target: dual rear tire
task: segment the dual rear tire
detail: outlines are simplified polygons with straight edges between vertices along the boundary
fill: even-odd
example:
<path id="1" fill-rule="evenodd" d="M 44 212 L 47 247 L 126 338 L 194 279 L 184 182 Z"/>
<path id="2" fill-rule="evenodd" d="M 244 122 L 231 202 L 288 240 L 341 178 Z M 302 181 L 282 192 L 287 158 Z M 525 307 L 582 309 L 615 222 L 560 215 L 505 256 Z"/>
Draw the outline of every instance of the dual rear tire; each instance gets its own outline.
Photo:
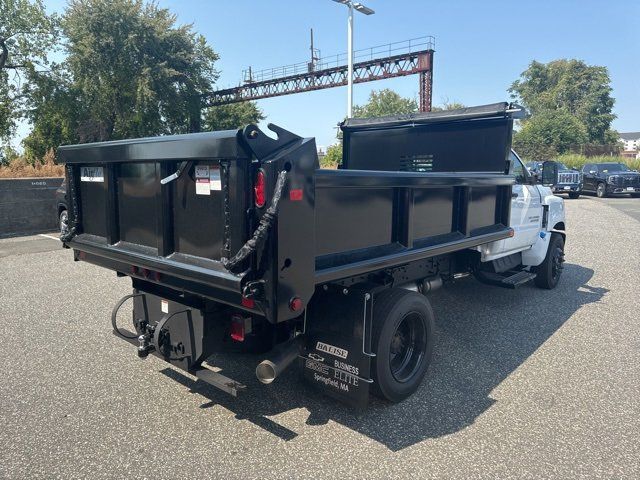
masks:
<path id="1" fill-rule="evenodd" d="M 373 380 L 372 391 L 375 395 L 392 402 L 399 402 L 407 398 L 419 388 L 431 361 L 434 340 L 435 318 L 429 302 L 425 296 L 419 293 L 394 287 L 374 297 L 372 348 L 376 355 L 372 360 L 372 374 Z M 539 288 L 552 289 L 558 284 L 563 269 L 564 257 L 564 240 L 561 234 L 552 233 L 544 261 L 535 270 L 537 275 L 534 281 Z"/>
<path id="2" fill-rule="evenodd" d="M 374 298 L 372 349 L 376 354 L 372 361 L 373 391 L 375 395 L 392 402 L 400 402 L 415 392 L 419 387 L 425 375 L 431 360 L 433 345 L 434 323 L 434 314 L 428 301 L 424 295 L 403 289 L 395 288 L 384 292 Z"/>

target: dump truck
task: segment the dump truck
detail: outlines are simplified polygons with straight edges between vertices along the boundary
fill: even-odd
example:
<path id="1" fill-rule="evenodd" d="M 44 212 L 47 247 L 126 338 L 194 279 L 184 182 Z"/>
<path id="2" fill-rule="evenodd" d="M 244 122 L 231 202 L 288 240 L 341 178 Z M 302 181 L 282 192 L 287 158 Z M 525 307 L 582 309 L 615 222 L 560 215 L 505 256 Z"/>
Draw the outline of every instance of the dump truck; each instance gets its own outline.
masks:
<path id="1" fill-rule="evenodd" d="M 511 148 L 513 122 L 521 110 L 515 105 L 499 103 L 457 110 L 368 119 L 349 119 L 342 123 L 343 161 L 338 169 L 321 169 L 314 141 L 270 124 L 271 136 L 252 124 L 242 129 L 64 146 L 58 149 L 58 161 L 65 164 L 68 201 L 68 222 L 61 238 L 76 260 L 107 268 L 132 279 L 132 292 L 115 305 L 111 319 L 114 333 L 134 345 L 141 359 L 151 354 L 234 396 L 249 388 L 206 362 L 215 353 L 264 353 L 256 367 L 256 379 L 277 389 L 280 373 L 296 363 L 304 380 L 332 397 L 358 408 L 366 406 L 371 393 L 395 403 L 417 391 L 430 364 L 435 326 L 428 293 L 462 275 L 474 275 L 479 281 L 510 289 L 532 280 L 541 288 L 551 289 L 559 282 L 564 259 L 565 223 L 563 201 L 532 177 Z M 125 305 L 132 305 L 131 326 L 122 325 L 117 312 Z M 543 169 L 543 182 L 553 185 L 557 169 Z"/>

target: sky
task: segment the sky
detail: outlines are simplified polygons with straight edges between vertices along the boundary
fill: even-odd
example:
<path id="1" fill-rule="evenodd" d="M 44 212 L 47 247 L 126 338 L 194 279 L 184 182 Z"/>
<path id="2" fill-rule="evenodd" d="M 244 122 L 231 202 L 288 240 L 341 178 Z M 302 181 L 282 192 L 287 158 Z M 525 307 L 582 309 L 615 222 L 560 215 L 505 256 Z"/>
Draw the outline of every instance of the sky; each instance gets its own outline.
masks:
<path id="1" fill-rule="evenodd" d="M 360 0 L 376 12 L 370 16 L 354 13 L 354 50 L 430 35 L 435 37 L 433 96 L 434 104 L 440 104 L 447 100 L 476 105 L 510 100 L 507 90 L 533 60 L 545 62 L 561 58 L 578 58 L 592 65 L 607 66 L 611 78 L 617 118 L 612 126 L 619 131 L 640 131 L 640 0 L 543 0 L 531 1 L 483 0 Z M 158 5 L 168 8 L 176 14 L 180 23 L 192 23 L 221 57 L 216 66 L 220 72 L 217 88 L 237 86 L 242 78 L 242 71 L 250 66 L 255 70 L 309 61 L 309 30 L 313 28 L 315 45 L 324 57 L 347 52 L 347 8 L 330 0 L 160 0 Z M 318 91 L 259 100 L 258 104 L 266 116 L 263 129 L 269 121 L 302 136 L 314 136 L 319 147 L 335 143 L 336 125 L 346 115 L 347 87 L 338 87 Z M 407 97 L 418 98 L 418 75 L 354 85 L 354 104 L 364 104 L 372 90 L 390 88 Z M 62 0 L 45 0 L 48 10 L 61 12 L 67 2 Z"/>

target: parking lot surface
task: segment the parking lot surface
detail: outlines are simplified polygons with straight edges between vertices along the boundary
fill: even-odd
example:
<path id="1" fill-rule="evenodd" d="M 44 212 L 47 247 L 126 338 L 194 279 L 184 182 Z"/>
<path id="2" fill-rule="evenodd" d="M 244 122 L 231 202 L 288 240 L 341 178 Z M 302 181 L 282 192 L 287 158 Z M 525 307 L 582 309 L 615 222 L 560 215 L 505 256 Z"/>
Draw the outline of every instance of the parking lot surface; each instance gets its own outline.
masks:
<path id="1" fill-rule="evenodd" d="M 73 263 L 71 252 L 50 238 L 39 236 L 0 240 L 0 333 L 4 354 L 0 387 L 0 478 L 279 478 L 525 478 L 544 477 L 640 478 L 640 219 L 634 204 L 584 197 L 566 202 L 568 213 L 567 263 L 560 285 L 555 291 L 542 291 L 529 284 L 513 291 L 480 284 L 468 277 L 429 295 L 437 320 L 434 359 L 423 385 L 414 396 L 395 406 L 373 399 L 368 410 L 360 414 L 316 393 L 301 382 L 293 368 L 270 386 L 259 385 L 252 374 L 259 357 L 215 356 L 210 362 L 251 388 L 242 399 L 234 399 L 154 358 L 139 360 L 133 347 L 112 335 L 108 316 L 117 299 L 131 292 L 129 280 L 83 262 Z"/>

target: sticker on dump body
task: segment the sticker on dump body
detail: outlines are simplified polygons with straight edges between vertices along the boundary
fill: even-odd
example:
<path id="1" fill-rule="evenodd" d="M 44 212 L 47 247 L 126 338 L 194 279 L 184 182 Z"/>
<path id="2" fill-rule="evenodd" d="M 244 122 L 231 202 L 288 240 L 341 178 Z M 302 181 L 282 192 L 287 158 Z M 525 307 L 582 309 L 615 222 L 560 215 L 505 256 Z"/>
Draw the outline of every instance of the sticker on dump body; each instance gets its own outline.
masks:
<path id="1" fill-rule="evenodd" d="M 197 165 L 195 168 L 195 183 L 196 181 L 195 190 L 197 195 L 210 195 L 210 191 L 209 166 L 203 165 Z"/>
<path id="2" fill-rule="evenodd" d="M 196 179 L 196 194 L 199 195 L 210 195 L 210 184 L 209 179 L 203 179 L 200 178 Z"/>
<path id="3" fill-rule="evenodd" d="M 81 173 L 80 180 L 83 182 L 104 182 L 104 171 L 103 167 L 81 167 Z"/>
<path id="4" fill-rule="evenodd" d="M 169 313 L 169 305 L 168 300 L 162 299 L 161 300 L 161 312 L 164 313 Z"/>
<path id="5" fill-rule="evenodd" d="M 211 167 L 209 171 L 210 187 L 211 190 L 215 190 L 219 191 L 222 189 L 221 184 L 221 182 L 220 169 L 215 167 Z"/>
<path id="6" fill-rule="evenodd" d="M 205 179 L 209 179 L 209 166 L 205 165 L 196 165 L 195 170 L 195 176 L 198 180 L 200 178 Z"/>

